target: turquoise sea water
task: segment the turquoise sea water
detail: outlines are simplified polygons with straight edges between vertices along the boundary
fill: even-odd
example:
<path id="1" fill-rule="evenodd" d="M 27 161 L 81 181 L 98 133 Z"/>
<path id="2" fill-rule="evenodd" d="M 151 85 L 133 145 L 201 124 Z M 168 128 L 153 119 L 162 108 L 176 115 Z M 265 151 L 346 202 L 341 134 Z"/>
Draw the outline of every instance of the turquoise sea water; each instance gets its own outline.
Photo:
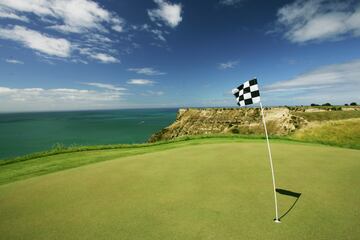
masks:
<path id="1" fill-rule="evenodd" d="M 93 111 L 60 112 L 18 113 L 0 114 L 0 159 L 7 158 L 50 149 L 56 144 L 60 143 L 66 146 L 74 144 L 81 145 L 111 144 L 122 143 L 139 143 L 146 142 L 151 135 L 175 121 L 177 109 L 132 109 L 130 110 L 115 110 Z"/>

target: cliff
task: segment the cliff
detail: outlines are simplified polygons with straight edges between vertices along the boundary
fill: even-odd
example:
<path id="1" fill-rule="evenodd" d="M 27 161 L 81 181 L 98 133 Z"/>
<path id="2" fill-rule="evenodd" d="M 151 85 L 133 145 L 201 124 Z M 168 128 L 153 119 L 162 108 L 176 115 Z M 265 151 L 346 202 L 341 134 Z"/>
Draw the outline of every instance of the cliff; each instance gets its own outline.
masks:
<path id="1" fill-rule="evenodd" d="M 148 142 L 153 142 L 161 140 L 168 140 L 187 135 L 220 134 L 224 133 L 243 134 L 263 134 L 264 132 L 262 122 L 260 108 L 220 108 L 198 109 L 189 109 L 179 109 L 176 120 L 174 123 L 151 136 Z M 276 107 L 274 108 L 265 108 L 264 111 L 266 121 L 269 134 L 283 136 L 291 133 L 307 124 L 305 119 L 294 114 L 287 107 Z"/>

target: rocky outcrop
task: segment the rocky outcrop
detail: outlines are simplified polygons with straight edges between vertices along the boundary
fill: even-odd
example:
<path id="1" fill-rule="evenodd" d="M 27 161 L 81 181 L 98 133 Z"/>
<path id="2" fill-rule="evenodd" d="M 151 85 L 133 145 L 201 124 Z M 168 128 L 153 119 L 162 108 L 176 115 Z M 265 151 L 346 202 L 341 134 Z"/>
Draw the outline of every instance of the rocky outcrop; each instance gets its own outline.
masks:
<path id="1" fill-rule="evenodd" d="M 186 108 L 188 109 L 179 109 L 176 120 L 174 123 L 151 136 L 148 142 L 153 142 L 161 140 L 168 140 L 187 135 L 220 134 L 226 133 L 241 134 L 263 134 L 264 132 L 261 116 L 260 108 L 220 108 L 198 109 Z M 282 107 L 278 107 L 274 108 L 265 108 L 264 112 L 268 130 L 270 135 L 287 135 L 306 124 L 308 123 L 301 117 L 291 114 L 288 108 Z"/>

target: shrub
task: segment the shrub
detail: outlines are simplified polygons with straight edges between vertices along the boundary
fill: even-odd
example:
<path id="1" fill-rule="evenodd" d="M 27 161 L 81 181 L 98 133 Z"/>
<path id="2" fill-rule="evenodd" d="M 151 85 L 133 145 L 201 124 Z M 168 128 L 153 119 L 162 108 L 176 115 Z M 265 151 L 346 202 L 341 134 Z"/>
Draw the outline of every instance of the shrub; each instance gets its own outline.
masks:
<path id="1" fill-rule="evenodd" d="M 239 134 L 240 132 L 238 128 L 234 128 L 230 130 L 232 131 L 231 132 L 234 134 Z"/>

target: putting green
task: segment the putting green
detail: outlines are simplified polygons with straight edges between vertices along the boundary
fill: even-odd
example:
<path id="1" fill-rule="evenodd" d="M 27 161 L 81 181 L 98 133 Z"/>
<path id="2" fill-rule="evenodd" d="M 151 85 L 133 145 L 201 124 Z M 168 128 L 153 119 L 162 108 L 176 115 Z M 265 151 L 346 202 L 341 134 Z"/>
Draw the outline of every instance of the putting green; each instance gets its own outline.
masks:
<path id="1" fill-rule="evenodd" d="M 294 207 L 290 209 L 297 198 L 291 196 L 278 194 L 281 216 L 291 209 L 282 219 L 281 225 L 273 223 L 274 212 L 271 177 L 265 141 L 244 143 L 222 143 L 187 146 L 135 156 L 125 157 L 31 178 L 0 186 L 0 239 L 132 239 L 330 239 L 360 239 L 360 151 L 316 145 L 276 142 L 272 144 L 274 162 L 278 187 L 287 190 L 302 193 Z"/>

